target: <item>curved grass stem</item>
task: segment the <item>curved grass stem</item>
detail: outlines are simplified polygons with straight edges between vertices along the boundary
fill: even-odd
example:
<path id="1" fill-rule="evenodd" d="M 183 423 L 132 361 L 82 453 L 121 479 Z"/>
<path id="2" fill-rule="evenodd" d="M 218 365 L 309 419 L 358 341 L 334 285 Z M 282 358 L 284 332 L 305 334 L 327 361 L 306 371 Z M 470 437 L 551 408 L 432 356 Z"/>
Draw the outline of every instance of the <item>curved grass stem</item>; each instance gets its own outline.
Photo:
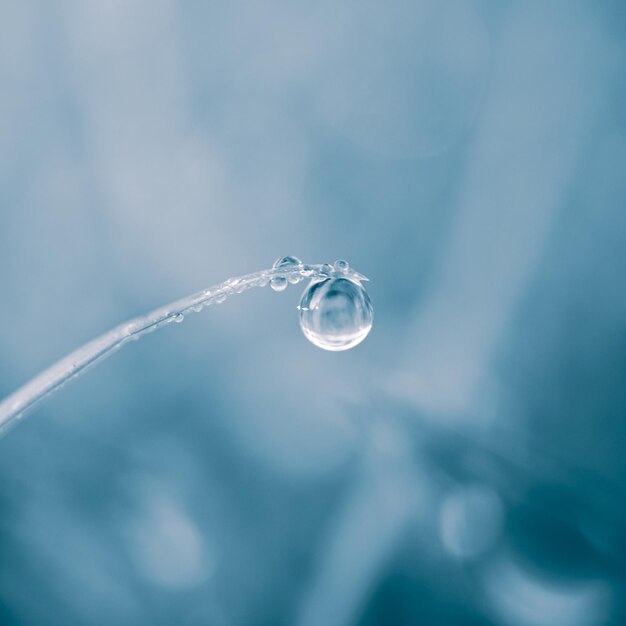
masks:
<path id="1" fill-rule="evenodd" d="M 203 308 L 215 303 L 221 303 L 234 293 L 240 293 L 251 288 L 266 286 L 273 278 L 284 277 L 293 283 L 308 277 L 313 278 L 328 276 L 329 265 L 307 265 L 301 264 L 287 267 L 276 267 L 231 279 L 158 308 L 147 314 L 130 320 L 117 326 L 109 331 L 84 345 L 52 365 L 0 402 L 0 436 L 4 435 L 10 427 L 14 424 L 39 402 L 108 357 L 126 344 L 173 322 L 180 322 L 190 312 L 198 312 Z"/>

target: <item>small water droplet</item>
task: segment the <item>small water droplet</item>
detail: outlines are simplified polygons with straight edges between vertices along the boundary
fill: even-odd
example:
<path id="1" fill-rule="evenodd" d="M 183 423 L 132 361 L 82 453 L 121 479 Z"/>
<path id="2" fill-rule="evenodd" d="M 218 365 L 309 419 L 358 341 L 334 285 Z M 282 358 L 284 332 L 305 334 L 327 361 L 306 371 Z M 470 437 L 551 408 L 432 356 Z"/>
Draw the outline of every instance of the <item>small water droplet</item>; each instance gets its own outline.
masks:
<path id="1" fill-rule="evenodd" d="M 198 305 L 192 307 L 192 310 L 197 313 L 199 313 L 202 309 L 202 305 L 198 304 Z"/>
<path id="2" fill-rule="evenodd" d="M 277 259 L 272 266 L 274 269 L 279 268 L 283 268 L 288 269 L 286 268 L 292 267 L 296 268 L 302 265 L 302 263 L 297 257 L 291 256 L 285 256 Z"/>
<path id="3" fill-rule="evenodd" d="M 288 279 L 284 276 L 275 276 L 270 280 L 270 285 L 273 290 L 277 292 L 281 292 L 286 289 L 288 285 Z"/>
<path id="4" fill-rule="evenodd" d="M 298 283 L 302 280 L 302 276 L 298 273 L 291 273 L 293 274 L 289 274 L 287 278 L 289 283 L 293 284 L 297 284 Z"/>
<path id="5" fill-rule="evenodd" d="M 226 294 L 224 293 L 220 293 L 215 297 L 215 301 L 219 304 L 223 303 L 227 298 Z"/>
<path id="6" fill-rule="evenodd" d="M 345 277 L 313 280 L 304 292 L 299 305 L 300 326 L 305 336 L 315 345 L 325 350 L 336 351 L 346 350 L 359 344 L 369 334 L 373 321 L 373 307 L 365 288 L 358 282 Z"/>
<path id="7" fill-rule="evenodd" d="M 341 272 L 344 273 L 348 271 L 350 266 L 349 267 L 349 263 L 345 260 L 342 259 L 338 260 L 334 263 L 334 267 L 335 271 Z"/>
<path id="8" fill-rule="evenodd" d="M 174 315 L 173 318 L 172 318 L 175 323 L 180 323 L 184 321 L 184 315 L 181 313 Z"/>

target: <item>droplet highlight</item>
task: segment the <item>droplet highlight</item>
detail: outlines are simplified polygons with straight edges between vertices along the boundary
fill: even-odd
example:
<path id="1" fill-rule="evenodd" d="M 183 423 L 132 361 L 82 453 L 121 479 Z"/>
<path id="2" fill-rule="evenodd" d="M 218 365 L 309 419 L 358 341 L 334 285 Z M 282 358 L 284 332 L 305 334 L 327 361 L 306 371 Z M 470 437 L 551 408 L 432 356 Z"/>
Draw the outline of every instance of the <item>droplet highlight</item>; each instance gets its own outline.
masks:
<path id="1" fill-rule="evenodd" d="M 301 328 L 305 336 L 317 347 L 331 351 L 341 351 L 349 349 L 361 343 L 371 330 L 373 319 L 373 307 L 367 292 L 360 282 L 344 277 L 331 277 L 312 281 L 303 294 L 298 308 Z"/>

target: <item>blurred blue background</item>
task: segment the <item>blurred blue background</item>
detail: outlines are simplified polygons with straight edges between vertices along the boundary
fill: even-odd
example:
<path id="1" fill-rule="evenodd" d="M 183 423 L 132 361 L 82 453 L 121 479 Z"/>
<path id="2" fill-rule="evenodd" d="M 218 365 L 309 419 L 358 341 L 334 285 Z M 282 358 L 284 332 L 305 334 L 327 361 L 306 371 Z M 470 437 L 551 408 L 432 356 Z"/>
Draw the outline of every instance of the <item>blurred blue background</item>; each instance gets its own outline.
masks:
<path id="1" fill-rule="evenodd" d="M 366 342 L 346 353 L 323 353 L 303 339 L 295 310 L 301 285 L 280 294 L 255 289 L 128 347 L 42 405 L 0 443 L 0 624 L 397 626 L 410 624 L 492 626 L 597 626 L 626 624 L 626 475 L 625 444 L 626 304 L 626 5 L 621 1 L 428 0 L 377 2 L 174 2 L 167 0 L 60 2 L 1 0 L 0 16 L 0 395 L 5 396 L 60 356 L 129 317 L 227 278 L 268 267 L 276 257 L 293 253 L 311 264 L 344 258 L 369 277 L 376 322 Z"/>

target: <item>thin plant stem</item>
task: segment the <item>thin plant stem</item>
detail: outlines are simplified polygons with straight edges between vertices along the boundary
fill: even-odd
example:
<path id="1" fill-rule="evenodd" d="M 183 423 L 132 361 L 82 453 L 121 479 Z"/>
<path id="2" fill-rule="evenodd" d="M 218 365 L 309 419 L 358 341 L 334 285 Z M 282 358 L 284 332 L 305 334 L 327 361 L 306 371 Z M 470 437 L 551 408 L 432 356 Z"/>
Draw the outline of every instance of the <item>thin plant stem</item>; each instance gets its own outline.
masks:
<path id="1" fill-rule="evenodd" d="M 332 268 L 328 265 L 312 265 L 298 264 L 285 267 L 277 267 L 230 279 L 156 309 L 147 314 L 130 320 L 117 326 L 104 334 L 87 343 L 52 365 L 11 394 L 0 403 L 0 437 L 39 402 L 111 355 L 127 343 L 174 322 L 182 322 L 185 316 L 216 303 L 224 302 L 230 295 L 242 292 L 254 287 L 264 287 L 274 279 L 285 280 L 291 283 L 295 283 L 306 278 L 324 278 L 330 275 Z"/>

